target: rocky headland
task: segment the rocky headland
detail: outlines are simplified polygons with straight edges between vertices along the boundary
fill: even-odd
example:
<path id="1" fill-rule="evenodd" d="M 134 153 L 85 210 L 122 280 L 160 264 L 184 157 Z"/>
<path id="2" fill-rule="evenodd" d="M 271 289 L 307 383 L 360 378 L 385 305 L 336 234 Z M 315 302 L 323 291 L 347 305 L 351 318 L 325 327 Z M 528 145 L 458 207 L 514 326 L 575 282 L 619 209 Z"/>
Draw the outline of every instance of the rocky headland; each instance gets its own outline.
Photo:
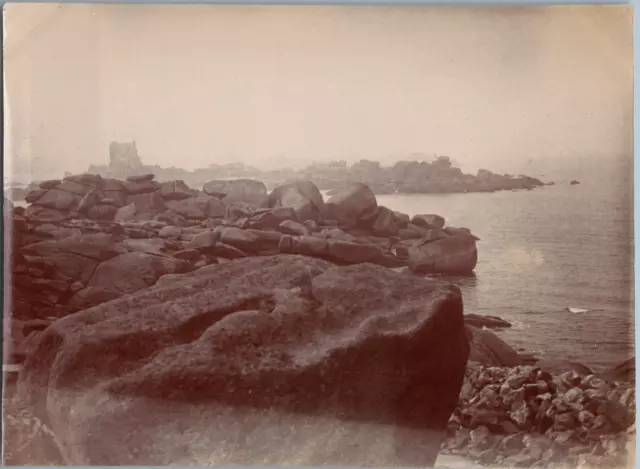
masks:
<path id="1" fill-rule="evenodd" d="M 471 275 L 477 263 L 477 238 L 467 228 L 447 226 L 445 218 L 436 214 L 409 216 L 378 205 L 374 192 L 364 183 L 352 183 L 325 200 L 312 180 L 296 180 L 268 190 L 263 182 L 251 179 L 207 181 L 194 190 L 181 180 L 160 181 L 151 173 L 119 179 L 83 173 L 40 183 L 27 194 L 28 207 L 15 207 L 5 198 L 5 233 L 10 232 L 10 262 L 11 326 L 6 364 L 21 372 L 4 378 L 14 392 L 6 398 L 5 464 L 192 465 L 256 464 L 269 465 L 433 465 L 439 451 L 462 454 L 484 464 L 535 467 L 617 464 L 627 458 L 627 433 L 635 418 L 634 361 L 598 375 L 582 365 L 521 355 L 488 329 L 510 326 L 499 318 L 464 314 L 461 294 L 451 276 Z"/>
<path id="2" fill-rule="evenodd" d="M 86 172 L 108 178 L 121 179 L 151 173 L 160 181 L 181 180 L 191 187 L 201 188 L 208 181 L 218 179 L 253 179 L 263 181 L 269 190 L 293 180 L 306 180 L 314 183 L 320 190 L 341 191 L 356 183 L 366 184 L 375 194 L 415 194 L 493 192 L 507 190 L 530 190 L 547 185 L 538 179 L 524 175 L 499 174 L 483 168 L 475 174 L 468 174 L 453 165 L 449 157 L 444 156 L 429 158 L 425 155 L 411 155 L 412 159 L 398 162 L 390 166 L 383 166 L 378 161 L 362 160 L 349 165 L 344 161 L 335 161 L 327 163 L 313 163 L 299 169 L 283 169 L 263 170 L 240 163 L 214 164 L 191 171 L 176 167 L 164 168 L 157 165 L 145 165 L 140 156 L 135 142 L 112 142 L 109 149 L 109 163 L 105 165 L 90 165 Z M 30 187 L 10 187 L 5 194 L 12 200 L 22 200 L 37 184 Z"/>

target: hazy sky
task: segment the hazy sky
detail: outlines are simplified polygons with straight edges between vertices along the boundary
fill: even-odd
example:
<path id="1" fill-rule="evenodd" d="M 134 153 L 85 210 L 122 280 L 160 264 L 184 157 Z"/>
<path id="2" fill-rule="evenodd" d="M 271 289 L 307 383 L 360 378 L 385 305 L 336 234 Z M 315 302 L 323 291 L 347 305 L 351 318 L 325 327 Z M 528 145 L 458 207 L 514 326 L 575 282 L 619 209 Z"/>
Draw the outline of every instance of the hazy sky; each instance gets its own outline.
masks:
<path id="1" fill-rule="evenodd" d="M 633 104 L 632 8 L 628 6 L 518 7 L 433 7 L 187 6 L 67 5 L 6 5 L 6 71 L 14 162 L 35 161 L 39 171 L 84 171 L 90 163 L 107 164 L 109 141 L 135 140 L 145 163 L 192 168 L 234 161 L 265 166 L 283 166 L 292 161 L 370 158 L 389 163 L 415 152 L 445 154 L 473 169 L 479 167 L 512 172 L 526 169 L 528 160 L 583 156 L 631 156 Z"/>

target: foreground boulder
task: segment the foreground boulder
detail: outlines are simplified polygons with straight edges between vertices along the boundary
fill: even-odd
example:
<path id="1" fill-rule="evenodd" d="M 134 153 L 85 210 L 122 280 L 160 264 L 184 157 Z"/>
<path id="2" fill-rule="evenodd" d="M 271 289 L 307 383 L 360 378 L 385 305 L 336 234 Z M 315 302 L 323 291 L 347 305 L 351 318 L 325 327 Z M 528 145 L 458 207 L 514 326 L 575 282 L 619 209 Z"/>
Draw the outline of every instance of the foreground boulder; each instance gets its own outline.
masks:
<path id="1" fill-rule="evenodd" d="M 63 318 L 45 330 L 25 365 L 18 384 L 20 394 L 54 432 L 66 463 L 78 465 L 287 465 L 434 465 L 449 417 L 456 406 L 469 351 L 463 322 L 461 294 L 456 286 L 368 264 L 338 267 L 326 261 L 293 255 L 240 259 L 171 278 L 167 282 Z"/>

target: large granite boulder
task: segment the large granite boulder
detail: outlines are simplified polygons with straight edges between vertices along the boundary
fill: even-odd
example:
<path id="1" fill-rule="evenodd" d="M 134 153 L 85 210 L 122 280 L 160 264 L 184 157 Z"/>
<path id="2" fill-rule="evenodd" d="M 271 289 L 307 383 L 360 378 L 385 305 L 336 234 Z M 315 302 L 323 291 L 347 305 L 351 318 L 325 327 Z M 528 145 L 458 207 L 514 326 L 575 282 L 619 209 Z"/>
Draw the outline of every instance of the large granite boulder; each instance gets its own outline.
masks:
<path id="1" fill-rule="evenodd" d="M 55 180 L 45 181 L 39 185 L 37 189 L 29 191 L 26 197 L 26 202 L 39 206 L 55 210 L 66 211 L 76 210 L 83 197 L 89 193 L 102 185 L 102 179 L 95 175 L 83 174 L 66 178 L 62 181 Z"/>
<path id="2" fill-rule="evenodd" d="M 170 278 L 165 282 L 63 318 L 44 331 L 24 365 L 17 390 L 34 412 L 54 431 L 65 462 L 76 465 L 290 465 L 433 466 L 461 388 L 469 349 L 464 327 L 460 289 L 452 285 L 368 264 L 340 267 L 322 260 L 293 255 L 239 259 Z"/>
<path id="3" fill-rule="evenodd" d="M 316 185 L 309 181 L 295 181 L 276 187 L 269 195 L 268 206 L 272 208 L 285 207 L 293 208 L 299 221 L 303 222 L 307 220 L 321 221 L 325 211 L 324 199 Z"/>
<path id="4" fill-rule="evenodd" d="M 388 207 L 379 206 L 371 228 L 372 233 L 376 236 L 387 237 L 396 236 L 400 228 L 400 222 L 395 212 L 387 208 Z"/>
<path id="5" fill-rule="evenodd" d="M 64 211 L 68 211 L 76 209 L 80 201 L 80 196 L 60 189 L 51 189 L 43 193 L 41 197 L 34 201 L 34 205 L 56 210 Z"/>
<path id="6" fill-rule="evenodd" d="M 342 228 L 350 228 L 355 227 L 362 218 L 372 218 L 371 215 L 377 215 L 377 201 L 374 193 L 367 185 L 360 183 L 354 183 L 348 188 L 338 192 L 327 200 L 325 204 L 326 210 L 326 215 L 328 219 L 337 221 Z"/>
<path id="7" fill-rule="evenodd" d="M 476 266 L 478 257 L 477 252 L 476 239 L 471 236 L 449 236 L 442 238 L 438 236 L 435 240 L 431 237 L 425 237 L 413 243 L 408 250 L 408 265 L 412 271 L 423 274 L 432 273 L 440 273 L 454 275 L 464 275 L 472 273 Z"/>
<path id="8" fill-rule="evenodd" d="M 113 240 L 111 236 L 103 233 L 87 234 L 78 233 L 62 238 L 36 242 L 14 247 L 12 252 L 11 287 L 11 314 L 12 318 L 26 319 L 57 317 L 68 314 L 67 301 L 76 291 L 86 285 L 100 263 L 127 252 L 126 248 Z"/>

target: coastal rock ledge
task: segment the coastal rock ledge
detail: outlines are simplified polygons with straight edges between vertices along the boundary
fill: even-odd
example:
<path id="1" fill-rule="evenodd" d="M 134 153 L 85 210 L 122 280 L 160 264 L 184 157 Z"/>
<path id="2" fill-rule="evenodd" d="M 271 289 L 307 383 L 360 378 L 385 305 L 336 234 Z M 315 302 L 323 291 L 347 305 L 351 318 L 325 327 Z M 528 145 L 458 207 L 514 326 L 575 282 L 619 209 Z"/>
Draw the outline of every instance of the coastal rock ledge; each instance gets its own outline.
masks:
<path id="1" fill-rule="evenodd" d="M 18 395 L 52 431 L 66 465 L 320 465 L 433 466 L 446 433 L 447 423 L 458 401 L 469 353 L 460 291 L 455 285 L 366 263 L 341 267 L 320 258 L 281 254 L 272 256 L 246 257 L 167 277 L 160 283 L 62 318 L 43 331 L 26 360 L 18 382 Z"/>
<path id="2" fill-rule="evenodd" d="M 324 260 L 340 265 L 371 263 L 389 268 L 406 268 L 418 274 L 470 275 L 475 269 L 478 257 L 475 236 L 466 228 L 446 226 L 445 218 L 435 214 L 407 215 L 379 205 L 373 192 L 365 184 L 355 183 L 325 201 L 316 186 L 308 181 L 291 181 L 268 193 L 262 182 L 253 180 L 209 181 L 203 191 L 191 189 L 182 181 L 156 182 L 153 174 L 130 177 L 125 181 L 105 179 L 93 174 L 83 174 L 42 183 L 28 195 L 28 207 L 14 207 L 5 199 L 5 220 L 12 249 L 12 318 L 24 320 L 57 318 L 151 286 L 166 275 L 181 274 L 208 265 L 227 262 L 232 259 L 280 254 L 297 254 Z"/>

